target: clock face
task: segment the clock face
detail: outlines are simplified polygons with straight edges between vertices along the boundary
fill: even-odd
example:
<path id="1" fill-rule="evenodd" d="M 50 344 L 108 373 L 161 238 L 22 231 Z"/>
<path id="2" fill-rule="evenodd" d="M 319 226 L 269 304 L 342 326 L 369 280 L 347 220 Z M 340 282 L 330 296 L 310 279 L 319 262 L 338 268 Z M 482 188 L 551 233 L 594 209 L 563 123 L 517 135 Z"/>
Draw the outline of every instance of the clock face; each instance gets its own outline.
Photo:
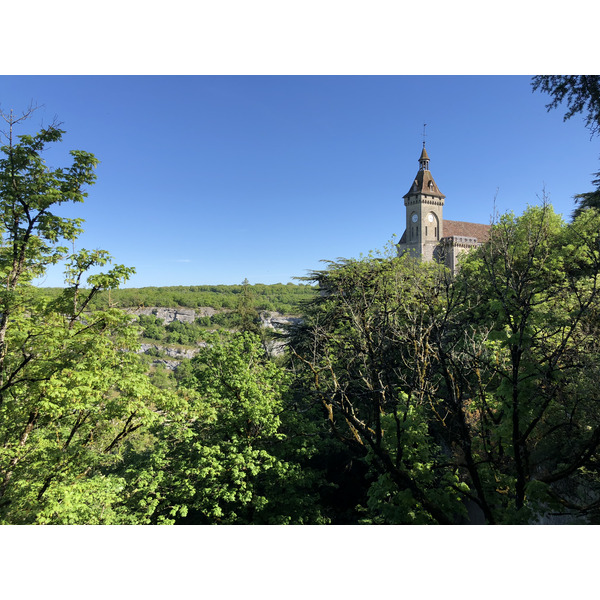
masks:
<path id="1" fill-rule="evenodd" d="M 415 223 L 417 222 L 418 218 L 419 217 L 415 214 L 413 214 L 412 217 L 412 222 Z"/>
<path id="2" fill-rule="evenodd" d="M 428 220 L 430 223 L 433 222 L 434 218 L 432 214 L 431 214 L 429 215 L 428 216 Z"/>

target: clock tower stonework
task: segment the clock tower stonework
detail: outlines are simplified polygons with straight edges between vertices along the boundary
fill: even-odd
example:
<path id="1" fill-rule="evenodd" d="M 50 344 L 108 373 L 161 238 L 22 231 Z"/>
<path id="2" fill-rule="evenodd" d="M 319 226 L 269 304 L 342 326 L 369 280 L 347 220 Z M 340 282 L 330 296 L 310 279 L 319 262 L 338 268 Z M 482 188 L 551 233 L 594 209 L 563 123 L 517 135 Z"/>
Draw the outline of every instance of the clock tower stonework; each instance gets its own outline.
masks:
<path id="1" fill-rule="evenodd" d="M 419 161 L 419 170 L 409 191 L 403 198 L 406 209 L 406 232 L 399 244 L 401 253 L 408 252 L 427 261 L 434 260 L 434 253 L 444 235 L 443 207 L 445 199 L 434 180 L 429 169 L 429 159 L 424 145 Z"/>

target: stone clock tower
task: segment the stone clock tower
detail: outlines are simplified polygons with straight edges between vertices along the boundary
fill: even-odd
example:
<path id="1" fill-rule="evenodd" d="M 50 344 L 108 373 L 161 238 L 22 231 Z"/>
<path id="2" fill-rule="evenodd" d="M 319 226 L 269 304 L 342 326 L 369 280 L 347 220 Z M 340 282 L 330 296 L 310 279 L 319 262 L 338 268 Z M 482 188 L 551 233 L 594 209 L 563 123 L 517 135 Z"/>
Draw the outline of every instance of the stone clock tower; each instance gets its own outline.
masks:
<path id="1" fill-rule="evenodd" d="M 406 230 L 398 246 L 399 254 L 410 253 L 421 258 L 426 261 L 434 260 L 434 252 L 439 245 L 444 233 L 443 209 L 445 197 L 440 191 L 429 170 L 429 159 L 424 145 L 419 161 L 419 170 L 409 191 L 403 198 L 406 209 Z"/>
<path id="2" fill-rule="evenodd" d="M 490 225 L 443 219 L 443 209 L 445 197 L 440 191 L 429 170 L 429 159 L 423 142 L 423 148 L 419 161 L 419 170 L 408 193 L 403 197 L 406 210 L 406 229 L 397 245 L 398 255 L 409 254 L 425 262 L 435 261 L 443 264 L 454 273 L 458 272 L 460 256 L 487 241 L 490 235 Z"/>

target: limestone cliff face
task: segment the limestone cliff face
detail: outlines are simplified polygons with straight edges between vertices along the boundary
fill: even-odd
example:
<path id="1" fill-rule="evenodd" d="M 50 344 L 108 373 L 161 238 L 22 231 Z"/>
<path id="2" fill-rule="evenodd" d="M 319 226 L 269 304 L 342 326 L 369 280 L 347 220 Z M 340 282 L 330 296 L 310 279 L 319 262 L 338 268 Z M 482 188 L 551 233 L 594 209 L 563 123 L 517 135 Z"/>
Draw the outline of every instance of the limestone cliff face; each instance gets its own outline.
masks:
<path id="1" fill-rule="evenodd" d="M 200 307 L 196 309 L 184 308 L 145 307 L 133 309 L 125 309 L 129 314 L 137 316 L 141 315 L 154 316 L 162 320 L 165 325 L 177 321 L 188 323 L 192 323 L 199 317 L 211 316 L 222 311 L 209 307 Z M 166 368 L 173 370 L 179 365 L 182 359 L 188 359 L 193 357 L 201 347 L 205 347 L 206 343 L 200 342 L 195 349 L 185 349 L 147 343 L 141 344 L 139 353 L 152 353 L 156 351 L 163 352 L 166 356 L 162 358 L 156 358 L 152 364 L 163 364 Z M 301 317 L 285 315 L 274 311 L 263 311 L 259 314 L 262 326 L 279 332 L 285 331 L 286 327 L 301 322 Z M 283 344 L 279 342 L 269 342 L 269 353 L 276 355 L 283 353 Z"/>
<path id="2" fill-rule="evenodd" d="M 269 311 L 264 311 L 260 313 L 261 322 L 261 326 L 273 329 L 277 331 L 284 331 L 287 326 L 299 323 L 302 318 L 295 316 L 288 316 L 277 312 Z"/>
<path id="3" fill-rule="evenodd" d="M 154 316 L 162 320 L 166 326 L 175 320 L 186 323 L 192 323 L 198 318 L 213 315 L 226 310 L 220 310 L 210 307 L 200 307 L 196 309 L 184 308 L 144 307 L 145 308 L 127 309 L 125 311 L 135 316 L 143 315 Z M 297 323 L 301 321 L 301 317 L 285 315 L 274 311 L 261 311 L 259 315 L 261 320 L 261 326 L 279 331 L 285 330 L 286 326 Z"/>
<path id="4" fill-rule="evenodd" d="M 126 309 L 126 312 L 137 316 L 141 315 L 154 316 L 163 320 L 166 325 L 176 320 L 178 321 L 190 323 L 194 322 L 198 317 L 211 316 L 220 311 L 210 307 L 199 307 L 198 309 L 184 308 L 147 307 L 144 308 Z"/>
<path id="5" fill-rule="evenodd" d="M 164 346 L 155 344 L 144 343 L 140 345 L 139 353 L 146 353 L 153 350 L 163 352 L 171 359 L 181 359 L 185 358 L 190 359 L 199 351 L 196 349 L 187 349 Z M 200 342 L 196 345 L 200 348 L 208 346 L 205 342 Z"/>

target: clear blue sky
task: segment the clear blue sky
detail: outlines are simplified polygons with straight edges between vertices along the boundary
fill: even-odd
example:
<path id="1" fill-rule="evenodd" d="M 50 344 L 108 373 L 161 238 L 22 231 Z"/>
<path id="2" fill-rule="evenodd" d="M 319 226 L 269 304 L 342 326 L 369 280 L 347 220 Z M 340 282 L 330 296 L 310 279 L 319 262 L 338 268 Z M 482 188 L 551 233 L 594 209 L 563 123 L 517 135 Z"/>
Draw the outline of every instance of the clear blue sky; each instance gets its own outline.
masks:
<path id="1" fill-rule="evenodd" d="M 138 269 L 128 287 L 215 284 L 288 282 L 321 265 L 320 260 L 353 257 L 384 247 L 394 234 L 400 237 L 405 227 L 403 198 L 417 170 L 425 122 L 431 171 L 446 199 L 444 215 L 449 219 L 489 223 L 495 200 L 498 210 L 521 212 L 529 204 L 536 204 L 544 188 L 556 210 L 568 217 L 573 208 L 572 195 L 591 190 L 592 174 L 600 169 L 598 139 L 591 140 L 579 116 L 563 123 L 561 111 L 546 112 L 547 96 L 532 92 L 528 76 L 0 76 L 0 108 L 19 111 L 32 102 L 42 106 L 27 125 L 29 130 L 58 117 L 68 134 L 47 160 L 53 167 L 65 163 L 68 149 L 92 151 L 101 161 L 86 203 L 61 213 L 85 218 L 85 232 L 76 247 L 108 249 L 116 261 Z M 61 285 L 60 271 L 54 270 L 41 284 Z"/>

